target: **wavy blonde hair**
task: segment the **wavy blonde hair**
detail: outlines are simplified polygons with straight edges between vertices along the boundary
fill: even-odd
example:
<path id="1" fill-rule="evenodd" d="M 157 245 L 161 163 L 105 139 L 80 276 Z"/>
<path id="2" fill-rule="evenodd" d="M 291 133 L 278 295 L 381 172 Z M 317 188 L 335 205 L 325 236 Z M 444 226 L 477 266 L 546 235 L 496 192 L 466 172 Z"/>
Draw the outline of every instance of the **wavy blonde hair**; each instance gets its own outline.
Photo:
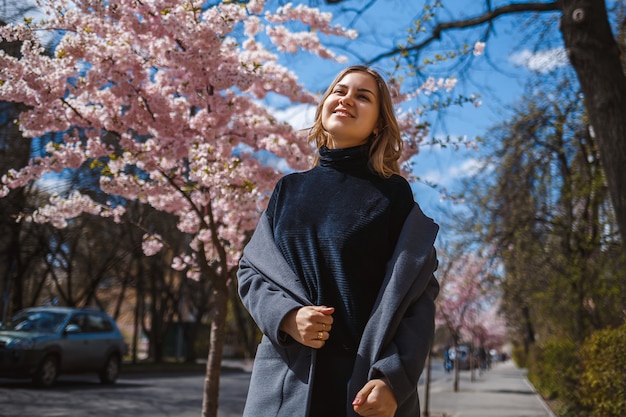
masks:
<path id="1" fill-rule="evenodd" d="M 330 134 L 322 127 L 322 109 L 325 101 L 345 75 L 352 72 L 363 72 L 373 77 L 378 87 L 379 117 L 375 129 L 379 132 L 375 135 L 373 134 L 367 139 L 370 145 L 369 156 L 369 165 L 375 172 L 384 177 L 389 177 L 393 174 L 399 174 L 400 170 L 398 161 L 402 153 L 403 142 L 401 138 L 397 121 L 394 110 L 390 92 L 385 80 L 378 72 L 368 67 L 360 65 L 344 68 L 335 78 L 325 92 L 317 107 L 314 123 L 309 130 L 308 141 L 315 144 L 317 151 L 323 146 L 328 146 L 330 139 Z M 319 153 L 315 152 L 314 166 L 319 163 Z"/>

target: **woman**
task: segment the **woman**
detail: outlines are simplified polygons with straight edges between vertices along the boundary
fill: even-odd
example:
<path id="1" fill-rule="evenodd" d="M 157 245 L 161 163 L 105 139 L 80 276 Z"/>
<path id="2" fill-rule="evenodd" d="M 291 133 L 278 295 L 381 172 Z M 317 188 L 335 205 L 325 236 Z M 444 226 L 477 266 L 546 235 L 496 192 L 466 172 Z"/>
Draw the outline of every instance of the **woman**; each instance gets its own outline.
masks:
<path id="1" fill-rule="evenodd" d="M 376 71 L 362 66 L 351 66 L 338 74 L 319 103 L 309 138 L 319 149 L 315 166 L 309 171 L 290 174 L 279 180 L 250 242 L 245 248 L 238 273 L 239 295 L 264 335 L 256 354 L 244 416 L 326 417 L 347 416 L 419 416 L 417 384 L 431 345 L 434 329 L 434 304 L 439 288 L 433 274 L 438 264 L 433 244 L 439 227 L 423 214 L 415 202 L 408 182 L 399 175 L 398 159 L 401 154 L 402 144 L 387 84 Z"/>

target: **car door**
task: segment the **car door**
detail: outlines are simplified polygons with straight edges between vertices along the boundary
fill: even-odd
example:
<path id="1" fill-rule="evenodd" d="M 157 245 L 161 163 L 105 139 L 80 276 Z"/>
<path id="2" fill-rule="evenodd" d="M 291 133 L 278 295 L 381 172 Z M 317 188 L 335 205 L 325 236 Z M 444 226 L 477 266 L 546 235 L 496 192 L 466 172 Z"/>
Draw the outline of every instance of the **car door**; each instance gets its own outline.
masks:
<path id="1" fill-rule="evenodd" d="M 88 312 L 87 314 L 89 337 L 89 344 L 90 348 L 87 353 L 92 369 L 99 370 L 104 366 L 110 346 L 113 342 L 112 328 L 108 320 L 100 314 L 93 312 Z"/>
<path id="2" fill-rule="evenodd" d="M 86 313 L 78 312 L 73 314 L 64 329 L 60 340 L 62 355 L 61 367 L 63 371 L 79 371 L 89 367 L 90 354 L 89 353 L 91 346 L 88 328 L 88 319 Z"/>

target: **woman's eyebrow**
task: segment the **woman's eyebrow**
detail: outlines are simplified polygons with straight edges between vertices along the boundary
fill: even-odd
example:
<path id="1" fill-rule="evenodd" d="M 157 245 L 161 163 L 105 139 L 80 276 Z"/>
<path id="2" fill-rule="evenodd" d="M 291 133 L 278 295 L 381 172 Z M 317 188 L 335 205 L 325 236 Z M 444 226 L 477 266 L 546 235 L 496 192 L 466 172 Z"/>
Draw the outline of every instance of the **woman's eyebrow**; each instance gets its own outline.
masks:
<path id="1" fill-rule="evenodd" d="M 357 91 L 364 92 L 366 92 L 370 94 L 375 97 L 375 93 L 372 91 L 366 88 L 362 88 L 364 87 L 360 88 L 357 88 Z M 346 89 L 350 88 L 348 86 L 344 84 L 339 83 L 335 86 L 338 87 L 340 87 Z"/>

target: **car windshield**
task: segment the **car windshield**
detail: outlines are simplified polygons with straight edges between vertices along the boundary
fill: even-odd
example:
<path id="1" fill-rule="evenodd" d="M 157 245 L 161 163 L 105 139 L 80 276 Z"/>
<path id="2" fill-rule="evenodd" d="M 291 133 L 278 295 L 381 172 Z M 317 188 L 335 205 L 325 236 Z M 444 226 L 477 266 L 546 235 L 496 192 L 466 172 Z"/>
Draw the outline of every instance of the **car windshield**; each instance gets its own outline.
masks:
<path id="1" fill-rule="evenodd" d="M 21 312 L 15 315 L 11 320 L 3 326 L 5 329 L 29 332 L 38 332 L 51 333 L 55 332 L 62 323 L 66 315 L 62 313 L 38 311 L 39 312 Z"/>

